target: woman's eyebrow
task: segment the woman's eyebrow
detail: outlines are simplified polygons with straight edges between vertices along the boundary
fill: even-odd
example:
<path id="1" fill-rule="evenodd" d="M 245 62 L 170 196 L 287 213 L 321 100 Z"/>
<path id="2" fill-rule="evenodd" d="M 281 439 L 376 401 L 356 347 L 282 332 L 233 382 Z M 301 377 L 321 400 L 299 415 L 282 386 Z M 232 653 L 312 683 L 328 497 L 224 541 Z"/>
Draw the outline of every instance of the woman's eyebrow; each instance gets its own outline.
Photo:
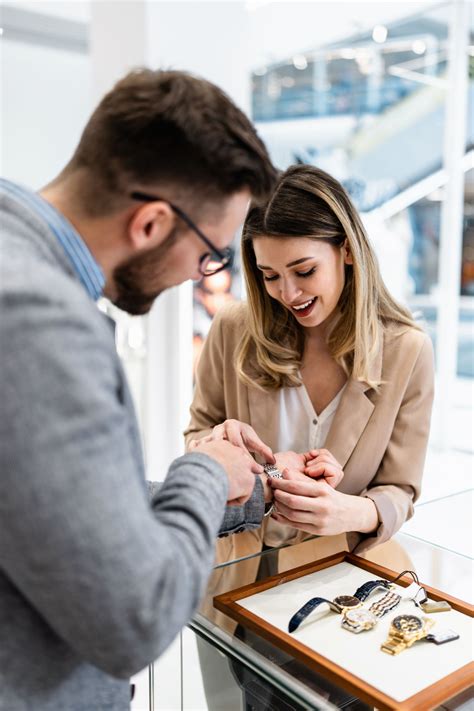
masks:
<path id="1" fill-rule="evenodd" d="M 304 257 L 306 258 L 301 258 L 293 261 L 287 264 L 286 267 L 291 267 L 302 263 L 310 259 L 312 259 L 312 257 Z M 271 270 L 272 268 L 273 267 L 262 265 L 261 265 L 257 263 L 257 267 L 262 270 Z"/>

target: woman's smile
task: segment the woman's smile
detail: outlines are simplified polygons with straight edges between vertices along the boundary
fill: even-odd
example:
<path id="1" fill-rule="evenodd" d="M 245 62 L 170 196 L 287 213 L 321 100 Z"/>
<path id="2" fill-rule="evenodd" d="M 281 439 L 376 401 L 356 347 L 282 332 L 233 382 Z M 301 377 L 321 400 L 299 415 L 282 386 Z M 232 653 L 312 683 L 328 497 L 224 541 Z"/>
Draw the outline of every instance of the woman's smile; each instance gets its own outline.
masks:
<path id="1" fill-rule="evenodd" d="M 300 318 L 304 318 L 310 315 L 316 302 L 319 297 L 312 297 L 311 299 L 301 302 L 297 305 L 291 306 L 289 308 L 296 317 Z"/>

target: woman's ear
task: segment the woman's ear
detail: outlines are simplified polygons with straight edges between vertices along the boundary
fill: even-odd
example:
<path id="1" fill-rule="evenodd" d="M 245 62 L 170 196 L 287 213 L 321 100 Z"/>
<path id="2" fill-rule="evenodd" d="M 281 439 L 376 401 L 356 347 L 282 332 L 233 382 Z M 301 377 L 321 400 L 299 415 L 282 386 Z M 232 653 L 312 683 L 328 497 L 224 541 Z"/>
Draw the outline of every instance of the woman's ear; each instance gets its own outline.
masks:
<path id="1" fill-rule="evenodd" d="M 136 210 L 130 220 L 128 227 L 128 235 L 129 243 L 134 252 L 152 248 L 160 245 L 167 238 L 175 223 L 175 216 L 169 205 L 163 201 L 155 201 L 157 202 L 148 203 Z"/>
<path id="2" fill-rule="evenodd" d="M 352 254 L 349 243 L 349 240 L 346 238 L 343 245 L 344 263 L 347 264 L 353 264 L 353 259 Z"/>

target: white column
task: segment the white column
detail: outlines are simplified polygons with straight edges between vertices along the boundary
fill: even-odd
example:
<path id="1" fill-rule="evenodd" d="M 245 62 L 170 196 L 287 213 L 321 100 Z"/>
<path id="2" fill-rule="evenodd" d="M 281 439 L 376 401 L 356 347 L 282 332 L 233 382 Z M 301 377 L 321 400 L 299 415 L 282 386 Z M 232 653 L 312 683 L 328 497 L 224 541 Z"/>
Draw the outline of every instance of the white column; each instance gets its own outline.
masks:
<path id="1" fill-rule="evenodd" d="M 91 9 L 90 38 L 90 52 L 94 100 L 98 102 L 120 77 L 133 68 L 147 64 L 146 22 L 146 3 L 141 0 L 124 0 L 120 2 L 113 0 L 92 0 L 90 3 Z"/>
<path id="2" fill-rule="evenodd" d="M 250 106 L 250 82 L 247 14 L 244 2 L 144 2 L 140 0 L 121 2 L 103 0 L 92 3 L 91 50 L 93 84 L 97 100 L 124 73 L 137 66 L 186 70 L 210 80 L 225 90 L 243 110 L 248 111 Z M 188 419 L 188 410 L 192 396 L 192 284 L 188 283 L 160 296 L 146 321 L 147 353 L 142 385 L 138 384 L 134 393 L 142 419 L 148 479 L 162 480 L 171 461 L 183 452 L 182 432 Z"/>
<path id="3" fill-rule="evenodd" d="M 464 183 L 463 159 L 465 150 L 467 110 L 468 74 L 469 3 L 464 0 L 454 0 L 450 27 L 448 85 L 446 100 L 446 115 L 444 133 L 444 167 L 448 176 L 445 198 L 442 205 L 439 262 L 439 295 L 437 329 L 437 408 L 436 435 L 432 442 L 441 448 L 449 446 L 450 413 L 457 369 L 458 324 L 459 318 Z"/>

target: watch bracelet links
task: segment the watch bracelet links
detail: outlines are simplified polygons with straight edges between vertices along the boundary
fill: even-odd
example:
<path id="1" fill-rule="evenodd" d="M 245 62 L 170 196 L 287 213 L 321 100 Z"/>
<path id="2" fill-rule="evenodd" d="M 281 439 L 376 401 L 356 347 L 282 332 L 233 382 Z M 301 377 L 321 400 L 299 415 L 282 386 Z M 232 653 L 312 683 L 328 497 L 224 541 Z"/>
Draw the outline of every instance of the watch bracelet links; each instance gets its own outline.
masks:
<path id="1" fill-rule="evenodd" d="M 369 610 L 371 612 L 378 618 L 382 617 L 393 609 L 399 604 L 401 600 L 401 596 L 393 591 L 387 591 L 380 599 L 375 601 L 370 605 Z"/>
<path id="2" fill-rule="evenodd" d="M 275 465 L 264 464 L 264 472 L 267 476 L 267 478 L 282 478 L 282 474 Z M 265 509 L 264 513 L 263 518 L 266 518 L 272 514 L 275 508 L 274 500 L 265 505 Z"/>
<path id="3" fill-rule="evenodd" d="M 406 641 L 401 637 L 394 635 L 390 635 L 389 639 L 386 640 L 381 646 L 381 650 L 392 655 L 396 655 L 405 649 L 411 646 L 416 640 L 416 638 L 411 639 L 413 640 Z"/>

